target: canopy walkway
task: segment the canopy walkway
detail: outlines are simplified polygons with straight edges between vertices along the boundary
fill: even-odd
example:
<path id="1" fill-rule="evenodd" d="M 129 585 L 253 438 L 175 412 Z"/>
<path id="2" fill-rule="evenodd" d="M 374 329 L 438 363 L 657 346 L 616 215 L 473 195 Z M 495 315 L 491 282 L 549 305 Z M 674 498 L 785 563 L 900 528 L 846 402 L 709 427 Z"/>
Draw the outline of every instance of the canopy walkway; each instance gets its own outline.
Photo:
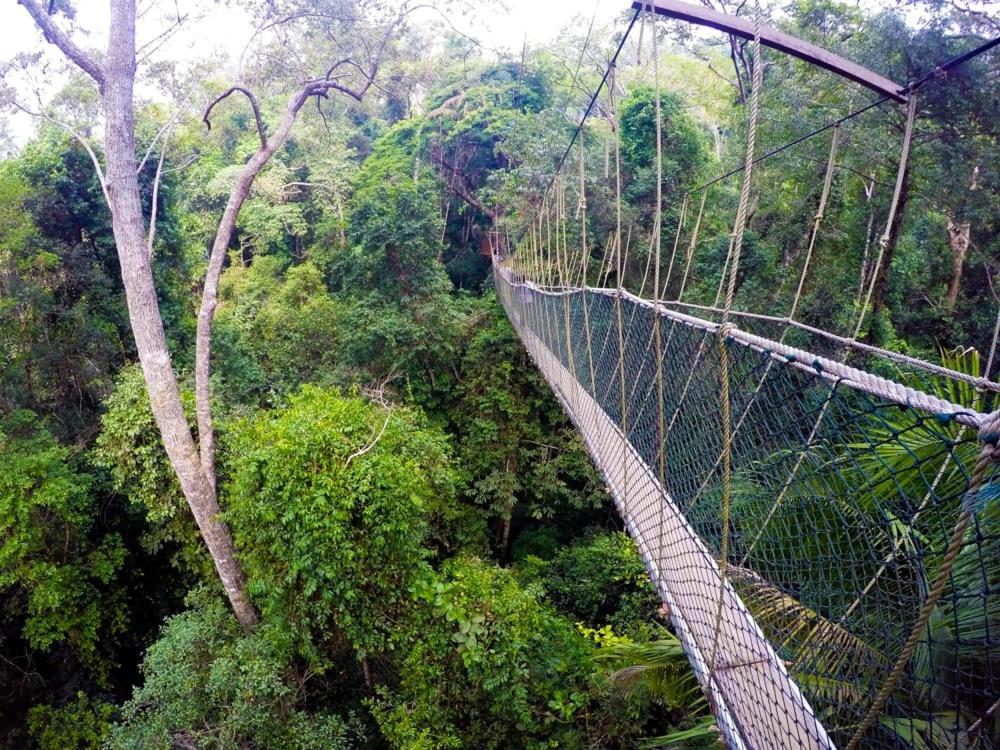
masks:
<path id="1" fill-rule="evenodd" d="M 860 337 L 878 273 L 870 273 L 861 285 L 857 322 L 839 336 L 798 321 L 796 313 L 834 178 L 841 120 L 816 132 L 830 134 L 828 162 L 793 301 L 785 316 L 738 310 L 734 292 L 752 187 L 762 46 L 777 37 L 758 21 L 751 25 L 755 61 L 741 189 L 714 302 L 694 303 L 687 294 L 709 192 L 684 197 L 675 239 L 663 243 L 662 144 L 657 117 L 657 203 L 646 238 L 623 227 L 618 129 L 613 127 L 612 166 L 604 180 L 588 177 L 582 144 L 577 165 L 568 147 L 535 217 L 506 256 L 494 255 L 494 279 L 502 304 L 530 355 L 575 424 L 604 478 L 707 695 L 727 745 L 733 748 L 1000 748 L 1000 472 L 997 468 L 1000 388 L 988 378 L 996 353 L 996 330 L 984 374 L 930 363 L 868 345 Z M 888 105 L 908 107 L 897 179 L 902 180 L 914 122 L 916 87 L 900 88 L 851 64 L 849 79 L 879 91 Z M 598 182 L 609 187 L 617 213 L 602 252 L 588 241 L 588 194 Z M 648 9 L 723 28 L 731 21 L 684 16 L 698 11 L 669 0 Z M 900 194 L 897 180 L 874 268 L 878 268 Z M 633 292 L 626 289 L 639 247 L 649 247 Z M 660 108 L 656 33 L 649 64 L 657 66 L 657 115 Z M 784 39 L 784 53 L 814 54 Z M 824 67 L 836 72 L 844 61 L 826 56 Z"/>

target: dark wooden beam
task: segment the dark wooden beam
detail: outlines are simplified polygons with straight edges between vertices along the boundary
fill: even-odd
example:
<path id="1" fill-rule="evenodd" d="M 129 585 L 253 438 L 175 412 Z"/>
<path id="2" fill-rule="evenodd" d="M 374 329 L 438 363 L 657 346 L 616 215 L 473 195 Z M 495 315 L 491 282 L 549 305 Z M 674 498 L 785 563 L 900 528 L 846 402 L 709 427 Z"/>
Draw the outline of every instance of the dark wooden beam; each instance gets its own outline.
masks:
<path id="1" fill-rule="evenodd" d="M 906 88 L 866 68 L 817 46 L 768 26 L 761 26 L 761 44 L 804 60 L 864 86 L 880 94 L 901 102 L 906 102 Z M 636 0 L 631 6 L 636 9 L 647 9 L 651 6 L 657 14 L 699 25 L 706 26 L 746 39 L 754 39 L 754 25 L 751 20 L 722 13 L 707 7 L 673 0 Z"/>

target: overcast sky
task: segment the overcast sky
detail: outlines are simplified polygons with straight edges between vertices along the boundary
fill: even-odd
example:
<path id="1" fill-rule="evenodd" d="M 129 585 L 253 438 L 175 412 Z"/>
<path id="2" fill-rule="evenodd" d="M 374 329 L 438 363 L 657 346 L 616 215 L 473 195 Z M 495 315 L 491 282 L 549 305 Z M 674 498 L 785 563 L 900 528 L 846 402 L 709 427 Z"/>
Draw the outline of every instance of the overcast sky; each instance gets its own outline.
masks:
<path id="1" fill-rule="evenodd" d="M 492 49 L 505 49 L 519 52 L 526 39 L 529 46 L 539 45 L 551 39 L 577 14 L 585 15 L 588 21 L 595 13 L 598 23 L 612 20 L 628 3 L 619 0 L 502 0 L 510 12 L 490 12 L 474 20 L 456 19 L 454 23 L 457 28 Z M 138 25 L 139 45 L 165 26 L 155 15 L 169 13 L 176 5 L 182 12 L 195 11 L 202 16 L 198 23 L 189 25 L 162 49 L 162 57 L 202 56 L 217 51 L 228 53 L 233 60 L 237 59 L 249 40 L 252 28 L 249 18 L 235 3 L 230 7 L 208 0 L 155 0 L 152 12 Z M 7 59 L 20 52 L 32 52 L 44 44 L 27 12 L 13 2 L 5 2 L 0 9 L 0 58 Z M 74 37 L 82 46 L 103 49 L 107 35 L 108 19 L 108 0 L 77 0 L 74 4 L 78 29 Z M 23 115 L 8 117 L 9 129 L 16 142 L 24 142 L 32 130 L 30 119 Z M 434 17 L 429 13 L 423 19 L 428 22 Z"/>
<path id="2" fill-rule="evenodd" d="M 598 25 L 611 21 L 631 4 L 628 0 L 500 0 L 509 8 L 508 12 L 491 11 L 474 20 L 456 19 L 455 26 L 493 50 L 505 49 L 518 53 L 525 42 L 531 47 L 550 41 L 576 16 L 584 27 L 594 17 Z M 209 0 L 151 0 L 152 10 L 139 23 L 139 45 L 165 26 L 160 17 L 179 8 L 181 12 L 195 11 L 203 16 L 198 23 L 188 25 L 161 52 L 161 56 L 178 59 L 188 56 L 200 57 L 216 51 L 227 52 L 235 61 L 246 45 L 251 33 L 251 23 L 235 2 L 229 5 Z M 44 45 L 25 9 L 8 0 L 0 8 L 0 59 L 8 58 L 19 52 L 29 52 Z M 76 37 L 84 47 L 104 48 L 108 23 L 108 0 L 76 0 L 78 32 Z M 11 118 L 9 128 L 16 141 L 23 142 L 31 132 L 31 124 L 25 116 Z M 863 6 L 871 7 L 891 3 L 892 0 L 857 0 Z"/>

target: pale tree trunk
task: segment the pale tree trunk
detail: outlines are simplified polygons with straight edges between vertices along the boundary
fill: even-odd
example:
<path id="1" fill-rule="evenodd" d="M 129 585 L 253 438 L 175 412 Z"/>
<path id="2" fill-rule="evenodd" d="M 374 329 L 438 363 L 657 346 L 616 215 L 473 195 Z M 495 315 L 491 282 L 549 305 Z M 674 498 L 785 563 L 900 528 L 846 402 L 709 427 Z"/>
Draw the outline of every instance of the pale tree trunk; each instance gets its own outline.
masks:
<path id="1" fill-rule="evenodd" d="M 345 63 L 360 69 L 350 58 L 342 60 L 329 69 L 325 77 L 309 81 L 290 99 L 283 116 L 275 132 L 268 138 L 257 99 L 251 91 L 241 86 L 233 86 L 214 99 L 207 108 L 202 119 L 209 128 L 211 112 L 219 102 L 236 93 L 244 94 L 251 106 L 260 146 L 241 171 L 232 190 L 214 239 L 204 284 L 196 331 L 195 390 L 201 464 L 212 482 L 215 475 L 215 441 L 211 401 L 211 333 L 217 304 L 218 284 L 240 210 L 250 194 L 254 180 L 276 151 L 285 143 L 303 106 L 313 97 L 327 97 L 330 91 L 337 91 L 360 102 L 375 80 L 384 51 L 394 31 L 410 11 L 405 6 L 388 25 L 383 36 L 373 52 L 362 85 L 354 88 L 338 82 L 337 72 Z"/>
<path id="2" fill-rule="evenodd" d="M 967 221 L 956 222 L 953 217 L 948 216 L 946 228 L 949 244 L 952 254 L 953 265 L 951 279 L 946 297 L 946 305 L 950 310 L 956 306 L 961 284 L 962 273 L 965 260 L 970 243 L 971 233 L 971 222 Z"/>
<path id="3" fill-rule="evenodd" d="M 215 468 L 215 441 L 211 399 L 211 338 L 214 315 L 217 305 L 218 284 L 240 210 L 250 194 L 254 180 L 276 151 L 286 140 L 301 108 L 308 98 L 305 93 L 300 92 L 292 99 L 278 128 L 270 138 L 266 138 L 256 99 L 245 89 L 231 89 L 224 97 L 236 90 L 246 94 L 254 110 L 261 146 L 242 169 L 231 193 L 215 236 L 206 273 L 196 330 L 195 385 L 196 406 L 200 451 L 200 463 L 203 471 L 214 486 Z"/>
<path id="4" fill-rule="evenodd" d="M 133 90 L 136 67 L 135 54 L 135 0 L 111 0 L 110 32 L 104 91 L 106 173 L 111 201 L 112 221 L 132 328 L 153 412 L 169 458 L 238 620 L 244 628 L 251 628 L 258 620 L 258 615 L 247 594 L 231 533 L 220 517 L 221 511 L 215 491 L 214 468 L 202 465 L 184 412 L 170 358 L 148 253 L 136 171 Z"/>
<path id="5" fill-rule="evenodd" d="M 946 228 L 950 248 L 952 253 L 953 265 L 951 278 L 946 298 L 946 304 L 949 309 L 955 309 L 960 290 L 964 264 L 971 240 L 971 220 L 956 220 L 956 216 L 949 212 Z M 980 168 L 978 164 L 973 167 L 970 179 L 969 186 L 970 192 L 977 189 L 978 174 Z"/>
<path id="6" fill-rule="evenodd" d="M 104 66 L 93 59 L 60 30 L 38 0 L 20 0 L 48 40 L 97 82 L 101 92 L 106 123 L 105 143 L 107 166 L 105 181 L 132 329 L 153 412 L 169 458 L 239 622 L 248 630 L 258 622 L 260 616 L 249 599 L 230 530 L 220 518 L 216 484 L 214 427 L 212 419 L 210 380 L 212 322 L 217 304 L 218 282 L 240 210 L 250 192 L 255 177 L 287 138 L 302 106 L 312 97 L 325 97 L 334 90 L 360 101 L 374 81 L 389 39 L 412 9 L 405 4 L 387 26 L 381 39 L 372 52 L 360 86 L 354 89 L 341 81 L 343 69 L 363 70 L 349 57 L 334 64 L 323 77 L 308 81 L 291 100 L 275 133 L 268 139 L 255 97 L 245 88 L 234 86 L 210 104 L 204 118 L 206 125 L 213 106 L 236 91 L 246 95 L 252 106 L 261 147 L 243 168 L 224 211 L 210 255 L 196 331 L 195 390 L 199 440 L 196 446 L 184 413 L 170 358 L 152 274 L 147 241 L 151 244 L 153 227 L 147 239 L 141 208 L 135 155 L 133 91 L 137 67 L 135 42 L 136 0 L 111 0 L 109 51 Z"/>
<path id="7" fill-rule="evenodd" d="M 239 622 L 245 629 L 256 625 L 259 617 L 247 594 L 230 531 L 220 518 L 220 510 L 214 488 L 214 477 L 207 476 L 200 463 L 198 451 L 185 416 L 167 344 L 146 243 L 145 224 L 140 201 L 135 150 L 133 90 L 136 70 L 134 0 L 111 0 L 109 52 L 103 67 L 91 60 L 65 37 L 35 0 L 20 0 L 50 41 L 97 81 L 101 90 L 105 122 L 106 179 L 113 229 L 130 321 L 153 414 L 170 461 Z"/>

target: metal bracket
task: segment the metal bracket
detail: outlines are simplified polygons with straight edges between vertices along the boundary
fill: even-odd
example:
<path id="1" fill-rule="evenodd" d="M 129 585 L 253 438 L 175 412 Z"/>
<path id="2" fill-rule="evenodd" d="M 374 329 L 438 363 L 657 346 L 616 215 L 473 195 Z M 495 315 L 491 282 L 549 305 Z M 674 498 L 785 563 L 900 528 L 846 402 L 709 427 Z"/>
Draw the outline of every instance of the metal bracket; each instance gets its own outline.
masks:
<path id="1" fill-rule="evenodd" d="M 768 26 L 762 25 L 760 31 L 762 44 L 830 71 L 901 103 L 907 102 L 906 88 L 860 65 L 817 46 Z M 746 39 L 753 39 L 755 34 L 753 22 L 745 18 L 728 15 L 703 6 L 694 5 L 676 0 L 636 0 L 631 4 L 634 9 L 640 10 L 652 8 L 657 14 L 699 25 L 706 26 Z"/>

